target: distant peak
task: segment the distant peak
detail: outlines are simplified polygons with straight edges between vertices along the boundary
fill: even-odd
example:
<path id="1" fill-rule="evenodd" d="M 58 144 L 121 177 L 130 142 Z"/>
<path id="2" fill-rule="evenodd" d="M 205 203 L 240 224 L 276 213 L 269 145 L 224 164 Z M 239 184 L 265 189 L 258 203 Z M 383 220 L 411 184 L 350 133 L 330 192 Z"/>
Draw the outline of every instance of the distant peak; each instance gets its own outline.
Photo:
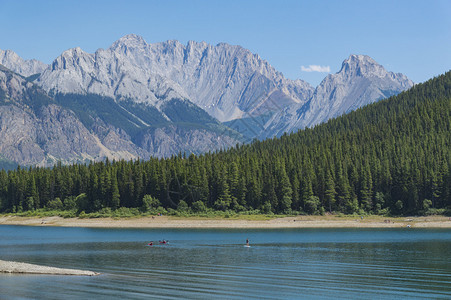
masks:
<path id="1" fill-rule="evenodd" d="M 8 49 L 4 51 L 6 52 L 5 53 L 16 55 L 18 55 L 13 51 Z"/>
<path id="2" fill-rule="evenodd" d="M 342 63 L 345 64 L 364 64 L 368 63 L 373 64 L 377 64 L 377 62 L 369 56 L 365 55 L 363 55 L 351 54 L 348 59 L 347 59 Z"/>
<path id="3" fill-rule="evenodd" d="M 147 44 L 143 37 L 140 36 L 135 34 L 129 34 L 122 37 L 112 44 L 111 48 L 118 48 L 124 46 L 131 48 L 140 48 L 147 45 Z"/>
<path id="4" fill-rule="evenodd" d="M 162 44 L 164 44 L 168 46 L 174 47 L 183 46 L 178 40 L 167 40 L 167 41 Z"/>
<path id="5" fill-rule="evenodd" d="M 0 56 L 3 51 L 3 56 L 10 58 L 19 58 L 18 54 L 13 51 L 8 49 L 9 50 L 4 50 L 4 51 L 0 49 Z"/>
<path id="6" fill-rule="evenodd" d="M 78 56 L 85 54 L 85 53 L 80 47 L 76 47 L 67 50 L 63 52 L 61 56 L 69 56 L 73 57 Z"/>
<path id="7" fill-rule="evenodd" d="M 145 43 L 145 41 L 143 37 L 139 35 L 133 34 L 129 34 L 119 38 L 121 39 L 117 40 L 125 43 L 126 42 L 134 42 Z"/>
<path id="8" fill-rule="evenodd" d="M 373 59 L 369 56 L 365 55 L 360 55 L 352 54 L 347 59 L 343 61 L 341 71 L 340 69 L 339 73 L 345 73 L 350 75 L 352 74 L 358 76 L 376 76 L 383 77 L 387 72 L 382 65 L 379 64 Z"/>

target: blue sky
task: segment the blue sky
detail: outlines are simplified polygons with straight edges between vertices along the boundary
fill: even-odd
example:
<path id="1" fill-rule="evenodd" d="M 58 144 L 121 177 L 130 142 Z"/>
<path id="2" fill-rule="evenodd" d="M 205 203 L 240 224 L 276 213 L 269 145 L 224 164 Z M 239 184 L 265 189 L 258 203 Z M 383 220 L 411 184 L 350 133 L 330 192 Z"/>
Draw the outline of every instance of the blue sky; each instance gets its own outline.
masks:
<path id="1" fill-rule="evenodd" d="M 340 69 L 342 61 L 352 54 L 367 54 L 391 71 L 403 73 L 415 82 L 421 82 L 451 69 L 451 1 L 430 0 L 426 1 L 405 0 L 387 1 L 383 0 L 371 1 L 332 0 L 328 1 L 237 1 L 233 0 L 215 1 L 178 0 L 146 1 L 129 0 L 125 1 L 104 0 L 54 1 L 0 0 L 0 49 L 11 49 L 26 59 L 33 58 L 49 63 L 65 50 L 78 46 L 90 53 L 99 48 L 107 48 L 123 35 L 134 33 L 142 36 L 150 43 L 176 39 L 184 43 L 190 40 L 203 41 L 213 44 L 221 42 L 240 45 L 258 54 L 289 78 L 306 80 L 315 86 L 326 76 L 328 72 L 307 72 L 310 65 L 320 66 L 312 68 L 335 73 Z"/>

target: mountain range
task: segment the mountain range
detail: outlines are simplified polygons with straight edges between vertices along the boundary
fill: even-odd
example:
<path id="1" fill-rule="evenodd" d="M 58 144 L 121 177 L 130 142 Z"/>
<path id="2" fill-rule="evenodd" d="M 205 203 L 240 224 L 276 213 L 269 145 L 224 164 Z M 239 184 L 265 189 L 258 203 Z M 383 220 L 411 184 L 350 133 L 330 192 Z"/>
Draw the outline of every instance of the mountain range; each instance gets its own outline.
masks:
<path id="1" fill-rule="evenodd" d="M 115 42 L 107 49 L 100 49 L 92 54 L 77 48 L 66 50 L 49 65 L 35 60 L 24 60 L 10 50 L 0 50 L 0 63 L 4 66 L 0 70 L 0 149 L 1 159 L 25 165 L 49 166 L 60 160 L 66 163 L 108 158 L 121 159 L 147 158 L 151 156 L 166 157 L 180 152 L 199 153 L 228 147 L 257 138 L 264 139 L 318 124 L 365 105 L 401 92 L 414 85 L 405 75 L 389 72 L 366 55 L 352 55 L 344 61 L 341 70 L 335 74 L 329 74 L 316 89 L 305 81 L 288 79 L 257 55 L 241 47 L 222 43 L 215 46 L 191 41 L 184 45 L 176 41 L 149 44 L 139 35 L 127 35 Z"/>

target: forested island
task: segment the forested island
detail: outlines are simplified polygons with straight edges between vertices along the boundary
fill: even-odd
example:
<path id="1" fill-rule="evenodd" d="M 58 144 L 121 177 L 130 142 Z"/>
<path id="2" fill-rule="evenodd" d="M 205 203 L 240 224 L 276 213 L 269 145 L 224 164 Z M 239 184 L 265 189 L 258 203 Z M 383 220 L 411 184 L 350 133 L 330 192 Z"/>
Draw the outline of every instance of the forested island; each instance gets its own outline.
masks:
<path id="1" fill-rule="evenodd" d="M 375 103 L 312 128 L 264 141 L 256 141 L 247 145 L 238 145 L 231 149 L 198 155 L 180 155 L 164 159 L 151 158 L 147 161 L 108 161 L 66 166 L 59 164 L 51 168 L 18 168 L 12 171 L 0 170 L 0 213 L 16 213 L 48 210 L 80 216 L 91 213 L 109 214 L 119 212 L 134 214 L 147 213 L 181 214 L 192 213 L 200 214 L 217 211 L 248 214 L 322 214 L 327 213 L 401 215 L 447 214 L 451 206 L 451 71 L 388 99 Z"/>

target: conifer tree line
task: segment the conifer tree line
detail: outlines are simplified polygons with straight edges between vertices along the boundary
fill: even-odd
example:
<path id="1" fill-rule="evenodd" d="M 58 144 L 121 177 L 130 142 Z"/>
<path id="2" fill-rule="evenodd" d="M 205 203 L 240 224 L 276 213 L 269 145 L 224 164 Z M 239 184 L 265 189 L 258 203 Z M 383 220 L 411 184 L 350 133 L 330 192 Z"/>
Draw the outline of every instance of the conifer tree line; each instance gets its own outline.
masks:
<path id="1" fill-rule="evenodd" d="M 451 207 L 451 72 L 417 85 L 408 91 L 342 116 L 314 128 L 264 141 L 255 141 L 248 145 L 238 145 L 231 149 L 198 155 L 179 155 L 164 159 L 151 158 L 146 161 L 109 161 L 65 166 L 58 164 L 52 168 L 35 168 L 0 171 L 0 212 L 17 212 L 44 208 L 93 212 L 108 208 L 112 210 L 122 207 L 147 209 L 159 206 L 165 209 L 190 209 L 196 213 L 210 209 L 225 211 L 249 211 L 265 213 L 295 213 L 316 214 L 330 212 L 351 214 L 358 213 L 405 215 L 438 211 L 443 212 Z"/>

